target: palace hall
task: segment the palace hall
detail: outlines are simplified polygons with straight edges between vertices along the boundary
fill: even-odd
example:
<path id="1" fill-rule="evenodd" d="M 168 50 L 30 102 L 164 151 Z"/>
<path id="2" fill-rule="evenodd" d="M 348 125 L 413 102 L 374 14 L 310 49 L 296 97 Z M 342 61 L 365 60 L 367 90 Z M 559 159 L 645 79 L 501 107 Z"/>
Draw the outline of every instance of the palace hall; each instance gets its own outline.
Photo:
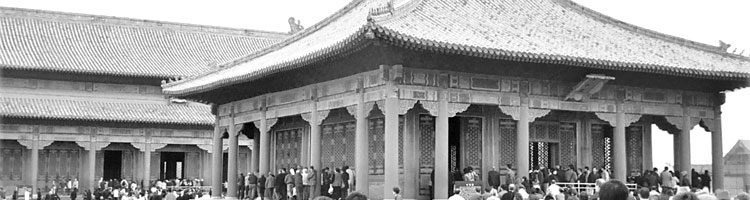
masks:
<path id="1" fill-rule="evenodd" d="M 513 0 L 491 1 L 423 0 L 401 1 L 355 0 L 322 21 L 261 50 L 234 60 L 217 63 L 218 67 L 162 84 L 166 96 L 211 104 L 215 122 L 212 147 L 216 153 L 228 142 L 228 157 L 211 154 L 213 191 L 221 190 L 218 168 L 227 162 L 228 174 L 246 173 L 239 166 L 240 138 L 251 138 L 257 150 L 252 152 L 249 170 L 267 174 L 281 168 L 312 166 L 316 169 L 352 166 L 355 172 L 355 189 L 373 199 L 392 199 L 392 187 L 400 187 L 404 199 L 429 199 L 431 187 L 435 190 L 434 199 L 448 199 L 449 172 L 472 167 L 485 177 L 492 168 L 500 170 L 508 164 L 520 176 L 528 177 L 530 170 L 550 166 L 604 167 L 611 170 L 613 179 L 624 180 L 654 167 L 651 156 L 660 148 L 651 144 L 652 124 L 674 136 L 676 170 L 690 170 L 690 129 L 701 128 L 711 133 L 711 141 L 700 141 L 711 146 L 713 189 L 723 188 L 721 105 L 725 102 L 724 92 L 747 87 L 750 76 L 750 58 L 726 52 L 727 45 L 712 46 L 656 32 L 617 20 L 567 0 Z M 228 184 L 226 199 L 236 198 L 237 185 Z M 229 183 L 237 182 L 237 175 L 226 177 Z"/>
<path id="2" fill-rule="evenodd" d="M 123 179 L 141 184 L 167 179 L 204 179 L 204 185 L 210 178 L 210 155 L 215 152 L 227 152 L 228 146 L 216 151 L 211 148 L 214 119 L 208 104 L 165 98 L 160 85 L 163 80 L 173 79 L 209 70 L 218 63 L 226 62 L 266 47 L 288 37 L 288 33 L 280 33 L 124 18 L 0 7 L 0 124 L 0 186 L 11 192 L 15 186 L 25 186 L 46 191 L 54 184 L 64 184 L 69 180 L 76 179 L 80 181 L 81 192 L 95 187 L 95 180 Z M 247 137 L 240 139 L 239 169 L 246 170 L 250 159 L 252 144 Z"/>

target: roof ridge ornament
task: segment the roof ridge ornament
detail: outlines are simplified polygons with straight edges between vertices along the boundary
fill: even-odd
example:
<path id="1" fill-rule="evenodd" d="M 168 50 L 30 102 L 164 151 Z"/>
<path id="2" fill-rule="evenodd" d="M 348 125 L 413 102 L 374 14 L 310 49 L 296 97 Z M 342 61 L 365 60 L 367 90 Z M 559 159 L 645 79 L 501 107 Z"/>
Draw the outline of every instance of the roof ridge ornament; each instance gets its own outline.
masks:
<path id="1" fill-rule="evenodd" d="M 303 30 L 304 28 L 305 27 L 301 25 L 301 21 L 300 20 L 296 20 L 296 22 L 294 17 L 290 17 L 288 20 L 289 26 L 290 26 L 290 30 L 289 32 L 290 34 L 294 34 Z"/>
<path id="2" fill-rule="evenodd" d="M 385 5 L 378 6 L 370 9 L 369 13 L 368 14 L 367 20 L 371 22 L 377 18 L 382 18 L 393 15 L 395 11 L 394 5 L 392 1 L 388 1 Z"/>
<path id="3" fill-rule="evenodd" d="M 721 52 L 723 52 L 728 53 L 728 49 L 731 47 L 731 44 L 725 43 L 724 41 L 720 40 L 719 41 L 719 47 L 718 47 Z"/>

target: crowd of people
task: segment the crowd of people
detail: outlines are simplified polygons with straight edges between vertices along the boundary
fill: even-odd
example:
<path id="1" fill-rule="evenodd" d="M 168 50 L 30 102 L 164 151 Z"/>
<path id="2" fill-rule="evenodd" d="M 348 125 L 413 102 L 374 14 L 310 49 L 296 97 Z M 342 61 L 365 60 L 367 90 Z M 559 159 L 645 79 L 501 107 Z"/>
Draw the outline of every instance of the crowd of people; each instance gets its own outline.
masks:
<path id="1" fill-rule="evenodd" d="M 203 181 L 200 179 L 182 179 L 160 180 L 154 181 L 148 184 L 150 188 L 142 188 L 139 183 L 125 179 L 111 179 L 107 180 L 100 178 L 97 182 L 93 191 L 89 190 L 79 191 L 79 181 L 76 179 L 70 179 L 66 182 L 58 183 L 54 181 L 43 189 L 37 187 L 37 194 L 32 194 L 32 188 L 28 186 L 17 186 L 10 196 L 7 199 L 1 186 L 0 189 L 0 200 L 10 199 L 13 200 L 59 200 L 61 195 L 67 195 L 70 200 L 76 200 L 79 196 L 85 200 L 147 200 L 159 200 L 163 199 L 172 200 L 181 200 L 196 199 L 202 196 L 205 191 L 200 188 Z M 178 199 L 165 198 L 171 194 L 177 197 L 182 197 Z M 162 198 L 155 199 L 158 195 Z"/>
<path id="2" fill-rule="evenodd" d="M 269 200 L 299 200 L 311 198 L 316 192 L 314 190 L 317 182 L 320 186 L 319 194 L 336 200 L 345 198 L 349 193 L 353 191 L 355 182 L 354 175 L 354 170 L 346 166 L 331 169 L 327 167 L 318 172 L 313 166 L 309 167 L 299 167 L 287 169 L 285 168 L 280 169 L 275 173 L 261 174 L 258 172 L 243 174 L 239 174 L 238 181 L 238 197 L 240 200 L 247 199 L 255 199 L 258 197 Z"/>

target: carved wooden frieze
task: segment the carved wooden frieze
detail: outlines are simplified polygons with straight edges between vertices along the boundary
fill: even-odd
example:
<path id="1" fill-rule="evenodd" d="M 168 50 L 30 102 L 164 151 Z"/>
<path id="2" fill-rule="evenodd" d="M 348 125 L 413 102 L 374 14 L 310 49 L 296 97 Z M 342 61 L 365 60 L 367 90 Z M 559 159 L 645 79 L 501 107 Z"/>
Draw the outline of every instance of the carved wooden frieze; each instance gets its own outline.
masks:
<path id="1" fill-rule="evenodd" d="M 615 127 L 617 126 L 616 113 L 606 113 L 596 112 L 595 115 L 600 119 L 607 122 L 612 126 Z M 642 116 L 643 115 L 635 114 L 623 114 L 624 118 L 622 119 L 625 125 L 628 126 L 635 122 L 639 121 Z"/>
<path id="2" fill-rule="evenodd" d="M 312 90 L 308 87 L 304 87 L 302 88 L 298 88 L 290 90 L 279 92 L 267 95 L 267 107 L 282 105 L 297 102 L 308 100 L 312 98 Z M 257 104 L 251 107 L 258 108 Z"/>
<path id="3" fill-rule="evenodd" d="M 548 109 L 539 109 L 529 108 L 528 119 L 529 123 L 534 121 L 539 118 L 543 117 L 547 115 L 552 111 Z M 510 116 L 515 120 L 519 120 L 520 118 L 520 107 L 514 106 L 498 106 L 503 113 Z"/>
<path id="4" fill-rule="evenodd" d="M 414 107 L 414 106 L 417 102 L 417 100 L 411 100 L 401 99 L 400 101 L 399 99 L 399 104 L 398 115 L 403 115 L 407 113 L 408 111 L 409 110 Z"/>

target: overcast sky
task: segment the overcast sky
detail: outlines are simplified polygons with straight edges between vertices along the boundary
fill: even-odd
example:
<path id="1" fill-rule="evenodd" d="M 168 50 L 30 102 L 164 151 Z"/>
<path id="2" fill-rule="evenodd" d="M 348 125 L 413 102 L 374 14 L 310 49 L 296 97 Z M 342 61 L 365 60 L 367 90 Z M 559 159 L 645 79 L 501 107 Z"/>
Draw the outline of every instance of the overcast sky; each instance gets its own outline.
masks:
<path id="1" fill-rule="evenodd" d="M 145 19 L 220 26 L 286 32 L 290 29 L 286 20 L 291 16 L 300 19 L 305 28 L 310 26 L 345 6 L 348 0 L 268 0 L 262 1 L 250 0 L 193 1 L 171 0 L 65 0 L 0 0 L 0 6 L 28 8 Z M 746 0 L 699 1 L 695 0 L 629 0 L 625 1 L 599 0 L 574 0 L 580 4 L 620 20 L 660 32 L 712 45 L 718 45 L 718 40 L 722 40 L 732 45 L 730 51 L 737 47 L 737 53 L 746 48 L 744 55 L 750 54 L 750 1 Z M 748 115 L 750 110 L 750 88 L 727 93 L 727 102 L 723 107 L 724 153 L 728 152 L 738 139 L 750 139 L 748 128 L 741 126 L 750 123 Z M 707 164 L 711 163 L 710 146 L 710 135 L 697 126 L 691 133 L 692 159 L 693 164 Z M 654 166 L 661 166 L 672 162 L 672 136 L 666 133 L 654 131 L 654 151 Z"/>

